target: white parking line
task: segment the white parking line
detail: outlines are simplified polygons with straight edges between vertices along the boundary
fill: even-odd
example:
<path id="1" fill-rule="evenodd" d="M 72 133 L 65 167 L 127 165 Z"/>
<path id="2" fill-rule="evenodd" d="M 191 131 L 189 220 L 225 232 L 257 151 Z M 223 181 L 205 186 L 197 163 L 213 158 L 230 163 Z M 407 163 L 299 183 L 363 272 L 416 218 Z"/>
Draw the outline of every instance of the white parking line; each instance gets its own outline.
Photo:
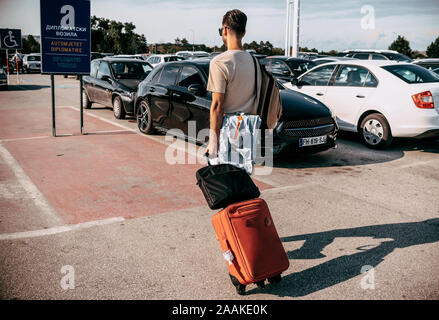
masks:
<path id="1" fill-rule="evenodd" d="M 89 222 L 72 225 L 59 226 L 46 229 L 37 230 L 4 234 L 0 234 L 0 240 L 13 240 L 17 239 L 38 237 L 57 234 L 65 232 L 72 231 L 89 228 L 91 227 L 98 226 L 119 222 L 126 220 L 122 217 L 116 217 L 102 220 L 98 220 Z"/>
<path id="2" fill-rule="evenodd" d="M 117 122 L 113 121 L 86 111 L 83 112 L 87 115 L 105 122 L 121 128 L 135 133 L 143 137 L 160 143 L 164 145 L 169 146 L 164 140 L 158 137 L 153 136 L 144 134 L 137 130 L 121 124 Z M 205 163 L 205 159 L 197 153 L 196 148 L 192 148 L 186 147 L 185 141 L 180 140 L 182 143 L 177 142 L 172 144 L 172 147 L 177 150 L 183 151 L 189 154 L 194 157 L 198 157 L 198 161 L 201 163 Z M 81 110 L 77 107 L 71 106 L 63 106 L 57 108 L 69 108 L 79 112 Z"/>
<path id="3" fill-rule="evenodd" d="M 11 169 L 14 173 L 18 181 L 22 186 L 30 198 L 34 200 L 35 205 L 39 207 L 48 219 L 50 219 L 50 222 L 56 225 L 64 225 L 64 223 L 58 215 L 32 181 L 27 175 L 18 163 L 4 146 L 0 142 L 0 155 Z"/>
<path id="4" fill-rule="evenodd" d="M 30 137 L 16 138 L 4 139 L 0 140 L 0 142 L 9 142 L 26 140 L 41 139 L 48 138 L 51 136 L 36 136 L 34 137 Z"/>

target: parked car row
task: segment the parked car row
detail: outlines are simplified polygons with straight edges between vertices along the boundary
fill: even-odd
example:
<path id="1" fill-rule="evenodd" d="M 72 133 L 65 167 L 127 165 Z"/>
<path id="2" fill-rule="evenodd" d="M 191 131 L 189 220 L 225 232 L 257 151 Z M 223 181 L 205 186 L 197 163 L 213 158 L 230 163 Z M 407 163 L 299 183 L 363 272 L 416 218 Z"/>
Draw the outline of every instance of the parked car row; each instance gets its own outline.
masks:
<path id="1" fill-rule="evenodd" d="M 85 108 L 90 108 L 94 102 L 108 106 L 112 106 L 115 118 L 121 119 L 128 114 L 136 117 L 138 128 L 142 133 L 150 134 L 157 130 L 166 131 L 172 128 L 180 129 L 185 138 L 191 139 L 188 129 L 189 121 L 196 121 L 197 135 L 203 129 L 209 129 L 209 115 L 212 96 L 206 89 L 210 62 L 210 58 L 177 61 L 161 64 L 154 68 L 147 62 L 141 62 L 133 59 L 105 58 L 92 61 L 90 76 L 83 77 L 83 103 Z M 329 108 L 311 96 L 290 90 L 279 84 L 283 108 L 282 117 L 273 131 L 274 144 L 273 153 L 277 155 L 292 149 L 319 151 L 334 147 L 338 128 L 337 123 Z M 194 142 L 204 143 L 206 141 L 199 140 Z"/>
<path id="2" fill-rule="evenodd" d="M 284 106 L 284 115 L 275 130 L 275 154 L 290 147 L 300 145 L 299 139 L 311 138 L 318 134 L 327 138 L 320 141 L 323 148 L 333 146 L 338 128 L 347 131 L 357 132 L 365 145 L 371 148 L 383 148 L 389 145 L 394 137 L 426 137 L 439 135 L 439 103 L 434 101 L 439 101 L 439 76 L 433 72 L 413 63 L 371 59 L 363 60 L 350 57 L 327 57 L 310 60 L 274 56 L 261 59 L 261 64 L 278 79 Z M 187 123 L 191 120 L 196 121 L 199 129 L 208 128 L 208 112 L 211 96 L 206 90 L 210 57 L 198 59 L 174 61 L 169 59 L 155 68 L 147 62 L 144 72 L 131 82 L 131 87 L 121 81 L 120 74 L 115 71 L 113 65 L 119 58 L 99 59 L 99 66 L 95 62 L 90 80 L 84 79 L 85 107 L 90 107 L 92 102 L 96 102 L 112 106 L 116 118 L 122 118 L 126 114 L 136 115 L 140 132 L 149 133 L 155 129 L 164 130 L 177 127 L 187 134 Z M 308 119 L 308 113 L 316 115 L 315 108 L 328 108 L 326 116 L 320 115 L 318 119 Z M 114 89 L 110 88 L 108 84 L 112 84 Z M 332 122 L 329 118 L 337 120 Z"/>

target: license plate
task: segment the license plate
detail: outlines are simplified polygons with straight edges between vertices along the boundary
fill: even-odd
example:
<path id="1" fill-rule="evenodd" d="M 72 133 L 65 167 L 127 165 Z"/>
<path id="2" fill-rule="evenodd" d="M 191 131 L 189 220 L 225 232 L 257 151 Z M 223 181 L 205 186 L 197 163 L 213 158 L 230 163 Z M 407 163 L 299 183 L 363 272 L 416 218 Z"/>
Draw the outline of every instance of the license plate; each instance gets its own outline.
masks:
<path id="1" fill-rule="evenodd" d="M 302 147 L 311 146 L 325 144 L 327 141 L 327 136 L 320 136 L 318 137 L 300 138 L 299 141 L 299 147 Z"/>

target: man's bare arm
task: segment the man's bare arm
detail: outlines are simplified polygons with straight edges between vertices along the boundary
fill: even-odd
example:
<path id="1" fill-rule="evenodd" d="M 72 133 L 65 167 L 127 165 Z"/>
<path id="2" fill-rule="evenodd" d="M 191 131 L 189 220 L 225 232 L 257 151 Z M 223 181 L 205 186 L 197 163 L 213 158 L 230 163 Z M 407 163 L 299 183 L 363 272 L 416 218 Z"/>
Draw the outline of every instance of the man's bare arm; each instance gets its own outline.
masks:
<path id="1" fill-rule="evenodd" d="M 218 93 L 212 92 L 212 102 L 210 110 L 210 129 L 209 145 L 206 151 L 210 154 L 216 155 L 218 149 L 217 148 L 219 141 L 219 137 L 224 115 L 224 93 Z"/>

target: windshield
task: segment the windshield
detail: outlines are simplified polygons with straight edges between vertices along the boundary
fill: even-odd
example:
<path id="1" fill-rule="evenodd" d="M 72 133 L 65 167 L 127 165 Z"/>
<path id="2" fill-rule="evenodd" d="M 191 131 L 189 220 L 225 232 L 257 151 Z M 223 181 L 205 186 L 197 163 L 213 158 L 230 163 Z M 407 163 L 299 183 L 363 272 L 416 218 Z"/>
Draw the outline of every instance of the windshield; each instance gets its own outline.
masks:
<path id="1" fill-rule="evenodd" d="M 166 57 L 164 58 L 165 62 L 170 62 L 179 61 L 178 57 L 174 56 L 169 56 L 171 57 Z"/>
<path id="2" fill-rule="evenodd" d="M 408 57 L 402 54 L 400 54 L 388 53 L 387 56 L 391 59 L 396 61 L 405 62 L 410 62 L 413 60 Z"/>
<path id="3" fill-rule="evenodd" d="M 209 70 L 210 64 L 200 64 L 199 67 L 201 67 L 201 68 L 204 72 L 207 78 L 208 76 L 209 78 Z"/>
<path id="4" fill-rule="evenodd" d="M 112 62 L 111 66 L 114 75 L 116 79 L 131 79 L 142 80 L 152 71 L 152 67 L 149 64 L 140 62 Z"/>
<path id="5" fill-rule="evenodd" d="M 36 55 L 34 56 L 28 56 L 27 59 L 29 61 L 41 61 L 41 57 Z"/>
<path id="6" fill-rule="evenodd" d="M 422 83 L 426 83 L 439 82 L 439 75 L 427 69 L 420 66 L 414 65 L 392 65 L 390 66 L 383 66 L 382 68 L 388 71 L 394 75 L 401 79 L 407 83 L 411 84 Z"/>
<path id="7" fill-rule="evenodd" d="M 289 61 L 287 60 L 286 62 L 291 69 L 292 69 L 295 74 L 299 75 L 311 69 L 315 66 L 316 66 L 316 63 L 312 61 L 304 61 L 300 62 L 294 61 Z"/>

